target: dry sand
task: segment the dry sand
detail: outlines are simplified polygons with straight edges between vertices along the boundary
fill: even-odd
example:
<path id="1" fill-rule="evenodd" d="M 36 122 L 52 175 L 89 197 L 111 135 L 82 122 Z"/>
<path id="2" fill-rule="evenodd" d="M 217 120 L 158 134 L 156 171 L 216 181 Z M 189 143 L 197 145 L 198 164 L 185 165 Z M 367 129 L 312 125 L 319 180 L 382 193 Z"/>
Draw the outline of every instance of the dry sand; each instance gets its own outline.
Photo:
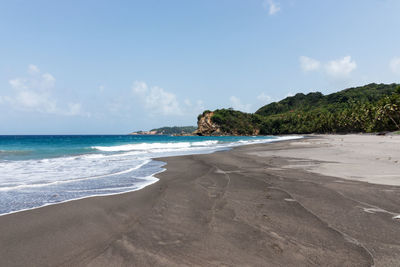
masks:
<path id="1" fill-rule="evenodd" d="M 112 196 L 89 198 L 17 213 L 0 217 L 0 266 L 373 266 L 400 266 L 400 222 L 392 218 L 400 214 L 400 187 L 377 183 L 380 168 L 381 173 L 391 174 L 387 168 L 398 168 L 395 162 L 390 160 L 374 167 L 368 166 L 374 161 L 368 146 L 375 152 L 380 151 L 376 158 L 396 157 L 396 149 L 388 150 L 398 143 L 386 143 L 399 138 L 344 136 L 326 136 L 295 141 L 240 147 L 230 151 L 204 155 L 197 155 L 160 159 L 167 162 L 167 171 L 157 175 L 160 181 L 139 191 Z M 331 174 L 336 171 L 323 172 L 319 169 L 337 168 L 339 164 L 344 178 L 355 176 L 356 180 L 373 179 L 374 184 L 320 174 L 316 172 Z M 363 153 L 351 156 L 350 151 L 363 147 Z M 372 171 L 361 172 L 359 166 Z M 341 138 L 346 146 L 342 151 Z M 384 151 L 395 151 L 390 156 Z M 325 159 L 333 163 L 321 162 Z"/>
<path id="2" fill-rule="evenodd" d="M 249 153 L 267 157 L 276 156 L 290 158 L 289 163 L 286 167 L 301 168 L 317 173 L 329 176 L 334 176 L 346 179 L 363 181 L 371 183 L 400 186 L 400 135 L 377 136 L 373 135 L 324 135 L 305 140 L 301 142 L 288 142 L 293 148 L 284 150 L 272 151 L 266 150 L 261 152 Z"/>

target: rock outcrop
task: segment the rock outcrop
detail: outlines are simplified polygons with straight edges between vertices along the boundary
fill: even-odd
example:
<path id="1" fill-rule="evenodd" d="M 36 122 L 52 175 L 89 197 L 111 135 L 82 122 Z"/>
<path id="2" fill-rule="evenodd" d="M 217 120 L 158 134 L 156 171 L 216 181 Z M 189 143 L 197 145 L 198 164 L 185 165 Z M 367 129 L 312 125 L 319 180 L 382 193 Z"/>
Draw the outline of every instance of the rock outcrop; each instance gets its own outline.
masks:
<path id="1" fill-rule="evenodd" d="M 212 121 L 211 119 L 214 113 L 215 112 L 204 112 L 203 114 L 198 117 L 198 128 L 194 133 L 194 134 L 202 136 L 217 135 L 223 135 L 220 126 L 213 122 Z"/>
<path id="2" fill-rule="evenodd" d="M 206 111 L 201 115 L 199 115 L 197 125 L 198 123 L 198 129 L 192 133 L 201 136 L 214 136 L 231 135 L 235 136 L 250 135 L 259 135 L 260 131 L 259 129 L 250 124 L 242 125 L 241 124 L 239 128 L 234 126 L 238 126 L 234 124 L 229 127 L 223 127 L 214 121 L 213 121 L 212 117 L 214 116 L 215 112 L 210 111 Z M 245 128 L 245 130 L 242 129 Z"/>

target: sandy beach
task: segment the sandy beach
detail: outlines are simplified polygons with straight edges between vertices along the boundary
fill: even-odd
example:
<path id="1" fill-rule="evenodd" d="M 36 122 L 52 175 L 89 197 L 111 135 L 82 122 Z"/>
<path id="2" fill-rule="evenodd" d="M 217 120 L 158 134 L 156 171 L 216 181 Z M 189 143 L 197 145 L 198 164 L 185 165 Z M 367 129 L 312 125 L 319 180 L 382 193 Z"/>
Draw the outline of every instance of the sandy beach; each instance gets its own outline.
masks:
<path id="1" fill-rule="evenodd" d="M 346 135 L 327 135 L 277 143 L 243 146 L 227 151 L 210 154 L 163 158 L 157 159 L 166 162 L 167 171 L 157 175 L 160 181 L 139 191 L 110 196 L 88 198 L 11 214 L 0 217 L 0 266 L 400 266 L 400 221 L 395 219 L 400 213 L 400 136 Z"/>

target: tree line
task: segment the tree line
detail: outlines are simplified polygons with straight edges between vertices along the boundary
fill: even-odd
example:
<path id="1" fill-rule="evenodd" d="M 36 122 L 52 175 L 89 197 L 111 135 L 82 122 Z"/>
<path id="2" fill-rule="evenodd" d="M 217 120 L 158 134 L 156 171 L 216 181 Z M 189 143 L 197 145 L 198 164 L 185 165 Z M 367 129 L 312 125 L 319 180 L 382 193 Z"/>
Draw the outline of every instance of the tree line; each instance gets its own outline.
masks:
<path id="1" fill-rule="evenodd" d="M 335 93 L 327 95 L 318 92 L 306 94 L 299 94 L 264 106 L 254 113 L 246 113 L 234 110 L 230 108 L 215 110 L 211 120 L 218 125 L 224 134 L 245 135 L 251 135 L 255 133 L 266 135 L 320 133 L 348 133 L 393 131 L 400 130 L 400 86 L 396 84 L 371 84 L 364 86 L 351 88 Z"/>

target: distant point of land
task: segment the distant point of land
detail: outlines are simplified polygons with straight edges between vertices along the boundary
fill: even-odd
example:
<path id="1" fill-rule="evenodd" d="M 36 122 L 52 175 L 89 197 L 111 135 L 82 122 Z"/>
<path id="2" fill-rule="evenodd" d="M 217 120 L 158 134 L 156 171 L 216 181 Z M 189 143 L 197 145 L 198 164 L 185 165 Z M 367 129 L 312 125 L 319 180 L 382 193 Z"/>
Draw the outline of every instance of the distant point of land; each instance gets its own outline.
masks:
<path id="1" fill-rule="evenodd" d="M 172 127 L 164 127 L 153 129 L 149 131 L 140 131 L 132 132 L 131 135 L 192 135 L 193 133 L 197 128 L 194 126 L 174 126 Z"/>

